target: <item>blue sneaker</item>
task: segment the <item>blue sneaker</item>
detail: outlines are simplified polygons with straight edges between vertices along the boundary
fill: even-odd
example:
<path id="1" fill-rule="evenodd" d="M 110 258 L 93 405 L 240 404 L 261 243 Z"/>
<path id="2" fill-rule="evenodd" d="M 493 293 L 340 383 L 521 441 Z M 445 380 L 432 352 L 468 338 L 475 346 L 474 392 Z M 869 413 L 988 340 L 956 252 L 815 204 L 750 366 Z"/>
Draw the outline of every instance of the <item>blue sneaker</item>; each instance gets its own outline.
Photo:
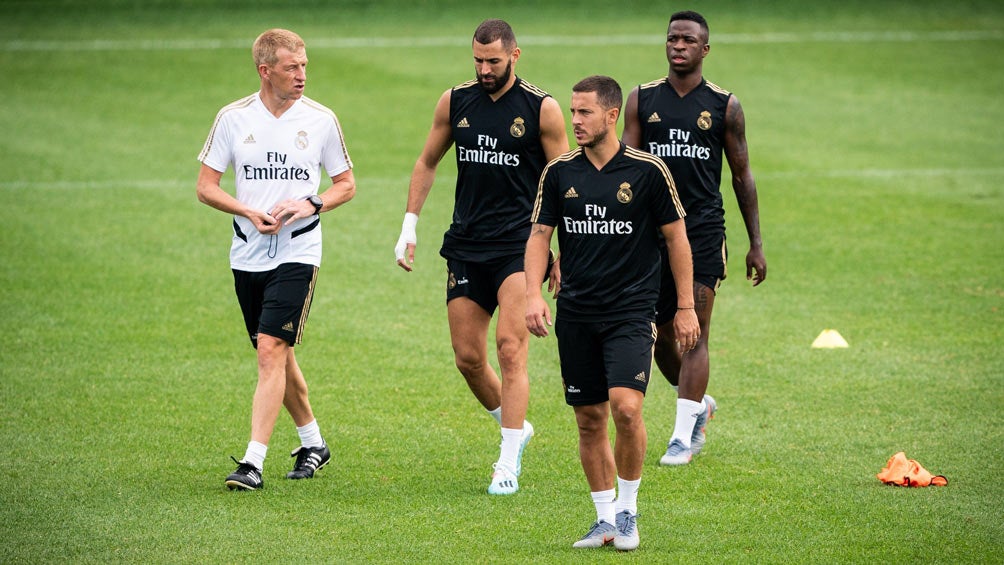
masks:
<path id="1" fill-rule="evenodd" d="M 628 551 L 636 549 L 639 545 L 640 541 L 637 524 L 637 514 L 632 513 L 628 510 L 624 510 L 616 515 L 616 534 L 614 540 L 614 544 L 615 548 L 621 551 Z"/>
<path id="2" fill-rule="evenodd" d="M 708 422 L 713 418 L 717 408 L 716 401 L 710 395 L 704 394 L 704 401 L 707 407 L 705 411 L 698 415 L 691 439 L 691 454 L 696 455 L 700 453 L 706 440 L 705 428 Z"/>
<path id="3" fill-rule="evenodd" d="M 524 421 L 523 431 L 521 437 L 519 450 L 516 461 L 516 468 L 515 473 L 517 477 L 521 474 L 522 466 L 522 459 L 523 453 L 530 440 L 531 440 L 534 434 L 534 428 L 529 421 Z"/>
<path id="4" fill-rule="evenodd" d="M 685 447 L 681 440 L 677 439 L 673 439 L 668 445 L 666 452 L 661 458 L 659 464 L 664 466 L 681 465 L 688 464 L 692 458 L 692 452 L 690 448 Z"/>
<path id="5" fill-rule="evenodd" d="M 592 524 L 587 534 L 573 544 L 573 548 L 599 548 L 614 542 L 617 530 L 616 527 L 603 520 L 600 520 Z"/>

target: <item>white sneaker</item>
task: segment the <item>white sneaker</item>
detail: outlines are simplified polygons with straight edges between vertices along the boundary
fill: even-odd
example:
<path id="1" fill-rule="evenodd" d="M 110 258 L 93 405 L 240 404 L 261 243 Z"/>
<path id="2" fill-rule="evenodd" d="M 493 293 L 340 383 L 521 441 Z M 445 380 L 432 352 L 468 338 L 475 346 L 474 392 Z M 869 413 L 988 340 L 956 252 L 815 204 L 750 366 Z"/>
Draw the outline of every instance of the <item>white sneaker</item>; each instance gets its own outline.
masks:
<path id="1" fill-rule="evenodd" d="M 517 477 L 521 474 L 522 466 L 522 458 L 524 450 L 534 435 L 534 428 L 530 422 L 525 420 L 520 441 L 520 446 L 516 461 L 516 469 L 515 473 Z"/>
<path id="2" fill-rule="evenodd" d="M 494 471 L 491 482 L 487 490 L 488 494 L 497 495 L 508 495 L 517 492 L 519 488 L 516 474 L 503 465 L 496 463 L 493 465 Z"/>
<path id="3" fill-rule="evenodd" d="M 688 464 L 692 458 L 692 453 L 691 449 L 684 446 L 681 440 L 677 439 L 673 439 L 669 444 L 665 453 L 660 459 L 659 464 L 664 466 L 683 465 Z"/>
<path id="4" fill-rule="evenodd" d="M 614 540 L 614 544 L 615 548 L 621 551 L 628 551 L 636 549 L 639 545 L 640 541 L 637 524 L 637 514 L 632 513 L 628 510 L 624 510 L 616 515 L 616 534 Z"/>

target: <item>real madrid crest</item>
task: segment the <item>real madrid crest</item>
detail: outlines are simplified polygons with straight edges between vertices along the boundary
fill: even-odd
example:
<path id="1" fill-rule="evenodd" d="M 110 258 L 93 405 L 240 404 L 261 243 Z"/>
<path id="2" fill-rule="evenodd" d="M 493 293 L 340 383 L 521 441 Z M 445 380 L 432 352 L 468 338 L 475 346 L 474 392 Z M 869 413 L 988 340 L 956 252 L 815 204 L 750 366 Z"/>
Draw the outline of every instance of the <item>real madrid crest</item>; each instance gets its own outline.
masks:
<path id="1" fill-rule="evenodd" d="M 633 192 L 631 191 L 630 184 L 624 181 L 620 186 L 618 191 L 616 195 L 618 201 L 623 204 L 627 204 L 632 200 L 633 196 Z"/>
<path id="2" fill-rule="evenodd" d="M 711 115 L 707 110 L 701 112 L 700 116 L 697 120 L 697 124 L 699 128 L 703 130 L 707 130 L 711 128 L 712 124 Z"/>
<path id="3" fill-rule="evenodd" d="M 513 123 L 510 128 L 510 134 L 514 137 L 519 138 L 523 136 L 526 132 L 526 127 L 524 124 L 524 119 L 520 117 L 516 117 Z"/>
<path id="4" fill-rule="evenodd" d="M 454 273 L 450 272 L 448 274 L 448 289 L 452 290 L 456 287 L 457 283 Z"/>
<path id="5" fill-rule="evenodd" d="M 295 143 L 296 147 L 304 151 L 309 145 L 307 137 L 307 132 L 301 130 L 297 133 L 297 137 L 295 139 Z"/>

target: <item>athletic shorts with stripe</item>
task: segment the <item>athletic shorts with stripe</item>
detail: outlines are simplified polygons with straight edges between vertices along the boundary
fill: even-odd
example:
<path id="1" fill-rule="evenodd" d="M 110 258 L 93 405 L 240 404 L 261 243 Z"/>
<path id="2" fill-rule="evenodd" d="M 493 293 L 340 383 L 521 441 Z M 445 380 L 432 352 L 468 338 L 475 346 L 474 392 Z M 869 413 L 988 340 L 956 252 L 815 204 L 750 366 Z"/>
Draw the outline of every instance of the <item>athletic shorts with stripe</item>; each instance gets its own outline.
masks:
<path id="1" fill-rule="evenodd" d="M 253 346 L 257 349 L 257 338 L 259 333 L 282 339 L 292 346 L 301 342 L 303 331 L 309 312 L 318 271 L 316 266 L 298 263 L 285 263 L 272 270 L 259 272 L 233 270 L 235 287 L 249 337 Z"/>

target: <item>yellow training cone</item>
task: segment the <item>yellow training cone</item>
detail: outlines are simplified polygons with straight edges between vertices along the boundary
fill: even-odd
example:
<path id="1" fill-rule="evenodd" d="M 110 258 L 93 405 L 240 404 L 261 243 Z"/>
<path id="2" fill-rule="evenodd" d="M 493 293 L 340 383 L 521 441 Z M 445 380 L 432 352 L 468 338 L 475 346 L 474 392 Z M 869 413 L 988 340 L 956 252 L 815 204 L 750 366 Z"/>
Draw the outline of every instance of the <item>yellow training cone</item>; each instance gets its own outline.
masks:
<path id="1" fill-rule="evenodd" d="M 828 349 L 837 348 L 847 348 L 848 344 L 844 338 L 835 330 L 830 329 L 826 329 L 813 341 L 811 348 L 824 348 Z"/>

